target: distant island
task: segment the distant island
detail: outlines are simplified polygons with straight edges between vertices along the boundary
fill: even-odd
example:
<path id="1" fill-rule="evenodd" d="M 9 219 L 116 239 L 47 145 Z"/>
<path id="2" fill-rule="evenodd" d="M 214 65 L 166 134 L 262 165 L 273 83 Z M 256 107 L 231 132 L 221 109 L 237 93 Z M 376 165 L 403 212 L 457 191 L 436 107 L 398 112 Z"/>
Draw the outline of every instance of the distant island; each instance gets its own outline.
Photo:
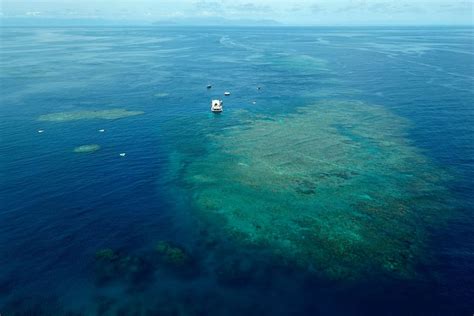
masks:
<path id="1" fill-rule="evenodd" d="M 255 20 L 251 19 L 228 19 L 220 17 L 201 17 L 197 18 L 176 18 L 157 21 L 153 23 L 153 25 L 160 26 L 171 26 L 169 25 L 178 26 L 279 26 L 283 25 L 279 22 L 274 20 L 266 19 Z"/>
<path id="2" fill-rule="evenodd" d="M 179 18 L 167 19 L 156 21 L 148 21 L 111 19 L 93 18 L 74 18 L 70 19 L 50 17 L 0 17 L 0 26 L 279 26 L 284 25 L 279 22 L 274 20 L 268 19 L 255 20 L 251 19 L 228 19 L 220 17 L 192 18 Z"/>

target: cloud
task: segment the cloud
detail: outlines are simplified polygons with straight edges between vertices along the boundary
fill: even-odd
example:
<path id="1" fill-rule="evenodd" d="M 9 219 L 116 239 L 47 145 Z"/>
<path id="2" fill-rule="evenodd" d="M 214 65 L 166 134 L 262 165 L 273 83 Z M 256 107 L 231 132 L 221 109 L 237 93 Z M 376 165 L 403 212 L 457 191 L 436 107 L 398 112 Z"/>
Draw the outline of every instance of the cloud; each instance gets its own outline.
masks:
<path id="1" fill-rule="evenodd" d="M 318 3 L 314 3 L 316 4 L 311 4 L 309 7 L 310 11 L 315 14 L 321 13 L 327 11 L 327 8 L 320 4 Z"/>
<path id="2" fill-rule="evenodd" d="M 472 1 L 454 1 L 450 3 L 444 3 L 439 5 L 438 8 L 438 12 L 456 13 L 469 12 L 473 15 L 474 9 L 474 1 L 470 0 Z"/>
<path id="3" fill-rule="evenodd" d="M 248 13 L 270 12 L 274 10 L 268 5 L 260 4 L 256 4 L 252 2 L 234 3 L 224 3 L 224 1 L 215 1 L 201 0 L 194 3 L 195 9 L 207 12 L 221 12 Z"/>
<path id="4" fill-rule="evenodd" d="M 202 0 L 194 3 L 194 7 L 199 10 L 212 10 L 212 11 L 221 9 L 222 7 L 222 2 Z"/>
<path id="5" fill-rule="evenodd" d="M 247 2 L 249 3 L 236 4 L 230 7 L 234 10 L 253 13 L 258 12 L 270 12 L 274 10 L 269 6 L 267 5 L 257 5 L 253 3 Z"/>
<path id="6" fill-rule="evenodd" d="M 32 17 L 40 16 L 41 14 L 41 12 L 37 11 L 29 11 L 24 13 L 26 14 L 24 15 Z"/>
<path id="7" fill-rule="evenodd" d="M 343 12 L 347 13 L 356 12 L 365 12 L 377 14 L 409 13 L 420 13 L 424 11 L 419 4 L 413 2 L 389 1 L 376 1 L 362 0 L 358 0 L 350 3 L 351 4 L 340 6 L 337 10 L 337 12 Z"/>
<path id="8" fill-rule="evenodd" d="M 236 0 L 200 0 L 192 3 L 192 9 L 186 12 L 188 17 L 207 17 L 248 18 L 260 18 L 264 17 L 273 11 L 273 8 L 269 5 L 250 2 L 244 2 Z"/>

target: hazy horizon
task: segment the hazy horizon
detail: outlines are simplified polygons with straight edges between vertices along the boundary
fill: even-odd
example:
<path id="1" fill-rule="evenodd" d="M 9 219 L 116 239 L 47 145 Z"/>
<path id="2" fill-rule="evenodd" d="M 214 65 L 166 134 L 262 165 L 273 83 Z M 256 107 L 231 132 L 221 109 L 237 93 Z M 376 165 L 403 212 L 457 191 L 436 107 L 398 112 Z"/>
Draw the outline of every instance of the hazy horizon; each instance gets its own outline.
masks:
<path id="1" fill-rule="evenodd" d="M 81 25 L 96 24 L 129 24 L 150 25 L 157 22 L 172 23 L 179 25 L 216 25 L 229 23 L 237 25 L 278 25 L 311 26 L 325 25 L 329 26 L 358 25 L 364 26 L 379 25 L 473 25 L 473 0 L 457 0 L 453 1 L 443 0 L 428 1 L 424 0 L 407 1 L 375 0 L 300 1 L 296 4 L 281 1 L 259 0 L 252 2 L 244 0 L 231 0 L 164 1 L 159 3 L 149 0 L 121 0 L 117 1 L 107 0 L 92 1 L 52 0 L 41 1 L 31 0 L 3 0 L 0 15 L 3 25 L 14 24 L 77 24 Z"/>

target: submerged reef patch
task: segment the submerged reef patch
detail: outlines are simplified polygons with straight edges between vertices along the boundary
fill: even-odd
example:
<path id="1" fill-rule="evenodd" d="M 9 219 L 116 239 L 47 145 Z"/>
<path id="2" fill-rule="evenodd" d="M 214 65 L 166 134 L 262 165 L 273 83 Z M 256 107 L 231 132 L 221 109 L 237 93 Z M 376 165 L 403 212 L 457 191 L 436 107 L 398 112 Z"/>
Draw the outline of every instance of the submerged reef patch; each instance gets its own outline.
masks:
<path id="1" fill-rule="evenodd" d="M 95 144 L 92 144 L 88 145 L 84 145 L 76 147 L 73 151 L 76 153 L 90 153 L 98 151 L 101 148 L 100 145 Z"/>
<path id="2" fill-rule="evenodd" d="M 199 216 L 211 226 L 221 230 L 243 246 L 256 246 L 271 249 L 276 256 L 288 260 L 301 267 L 333 279 L 351 279 L 362 278 L 379 273 L 404 278 L 416 277 L 418 263 L 428 260 L 426 251 L 427 229 L 448 210 L 448 191 L 444 185 L 449 176 L 428 160 L 406 138 L 408 123 L 384 108 L 355 101 L 328 101 L 299 109 L 295 114 L 249 120 L 247 115 L 244 124 L 217 134 L 209 132 L 207 153 L 198 159 L 190 159 L 179 173 L 186 187 L 191 189 L 190 193 Z"/>
<path id="3" fill-rule="evenodd" d="M 183 246 L 165 241 L 159 241 L 153 249 L 148 250 L 132 254 L 121 250 L 116 250 L 109 248 L 98 250 L 95 254 L 95 277 L 96 285 L 100 287 L 108 284 L 115 283 L 124 285 L 131 289 L 143 288 L 152 283 L 153 279 L 155 273 L 163 273 L 170 274 L 176 277 L 185 278 L 193 278 L 199 274 L 199 266 L 197 262 Z"/>
<path id="4" fill-rule="evenodd" d="M 157 252 L 162 260 L 168 264 L 175 266 L 184 266 L 190 259 L 188 255 L 184 249 L 178 246 L 174 246 L 170 243 L 163 241 L 159 241 L 155 247 L 156 252 Z"/>
<path id="5" fill-rule="evenodd" d="M 178 275 L 190 277 L 198 274 L 198 270 L 197 263 L 192 257 L 186 249 L 178 245 L 165 241 L 159 241 L 154 248 L 156 253 L 159 264 L 165 267 L 169 270 Z"/>
<path id="6" fill-rule="evenodd" d="M 108 109 L 110 110 L 82 111 L 62 112 L 47 114 L 39 116 L 38 120 L 41 121 L 59 122 L 63 122 L 81 120 L 99 119 L 112 120 L 133 116 L 145 114 L 141 111 L 130 111 L 123 109 Z"/>
<path id="7" fill-rule="evenodd" d="M 122 280 L 131 286 L 137 287 L 138 286 L 142 286 L 150 281 L 153 272 L 153 268 L 152 264 L 143 258 L 136 256 L 132 256 L 112 249 L 106 248 L 96 252 L 95 259 L 95 267 L 96 283 L 100 285 Z"/>
<path id="8" fill-rule="evenodd" d="M 303 73 L 314 73 L 327 72 L 327 61 L 323 59 L 307 55 L 289 54 L 279 54 L 274 57 L 272 64 L 277 69 L 285 70 L 288 69 L 294 70 Z"/>

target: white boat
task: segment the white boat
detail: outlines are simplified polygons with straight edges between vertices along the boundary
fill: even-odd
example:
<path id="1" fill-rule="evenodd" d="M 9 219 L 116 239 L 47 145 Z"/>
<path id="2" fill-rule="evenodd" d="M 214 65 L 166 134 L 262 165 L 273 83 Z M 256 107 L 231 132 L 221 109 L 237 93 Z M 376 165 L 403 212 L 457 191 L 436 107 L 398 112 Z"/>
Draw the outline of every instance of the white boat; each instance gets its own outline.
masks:
<path id="1" fill-rule="evenodd" d="M 224 95 L 226 96 L 230 96 L 231 93 L 229 92 L 225 92 Z"/>
<path id="2" fill-rule="evenodd" d="M 223 101 L 221 100 L 212 100 L 211 105 L 211 111 L 214 112 L 222 112 L 223 110 Z"/>

